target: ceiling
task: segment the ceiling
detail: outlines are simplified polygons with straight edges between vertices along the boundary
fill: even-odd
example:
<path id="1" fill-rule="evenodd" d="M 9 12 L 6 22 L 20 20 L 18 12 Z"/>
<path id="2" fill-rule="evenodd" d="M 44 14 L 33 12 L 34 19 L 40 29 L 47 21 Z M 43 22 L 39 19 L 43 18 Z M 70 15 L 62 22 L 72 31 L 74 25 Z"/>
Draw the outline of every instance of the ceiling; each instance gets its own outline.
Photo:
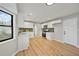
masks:
<path id="1" fill-rule="evenodd" d="M 49 6 L 48 6 L 44 3 L 17 3 L 18 13 L 22 13 L 24 16 L 24 20 L 33 21 L 33 22 L 37 22 L 41 23 L 44 22 L 58 18 L 62 17 L 76 13 L 78 13 L 79 11 L 79 4 L 77 3 L 55 3 Z"/>

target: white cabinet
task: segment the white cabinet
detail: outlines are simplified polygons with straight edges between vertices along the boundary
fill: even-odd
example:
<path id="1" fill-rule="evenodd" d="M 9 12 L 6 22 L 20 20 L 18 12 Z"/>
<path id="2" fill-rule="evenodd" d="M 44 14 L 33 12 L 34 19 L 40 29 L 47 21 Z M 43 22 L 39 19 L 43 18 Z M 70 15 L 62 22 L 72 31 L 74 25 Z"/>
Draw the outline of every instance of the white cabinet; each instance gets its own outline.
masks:
<path id="1" fill-rule="evenodd" d="M 44 23 L 43 25 L 42 23 L 42 27 L 43 29 L 45 24 L 46 25 L 48 26 L 48 23 Z"/>
<path id="2" fill-rule="evenodd" d="M 54 32 L 46 32 L 46 38 L 49 40 L 53 40 L 54 38 Z"/>
<path id="3" fill-rule="evenodd" d="M 51 22 L 47 23 L 42 24 L 42 28 L 44 28 L 44 25 L 47 25 L 48 28 L 53 28 L 53 26 Z"/>
<path id="4" fill-rule="evenodd" d="M 27 32 L 30 38 L 33 38 L 34 36 L 34 32 Z"/>
<path id="5" fill-rule="evenodd" d="M 28 49 L 29 43 L 29 34 L 25 32 L 24 32 L 20 34 L 19 33 L 18 42 L 18 51 L 25 50 L 23 49 Z"/>
<path id="6" fill-rule="evenodd" d="M 64 35 L 63 28 L 63 24 L 62 23 L 58 23 L 53 25 L 54 27 L 55 40 L 62 41 L 63 41 L 63 33 Z"/>
<path id="7" fill-rule="evenodd" d="M 53 28 L 53 27 L 52 23 L 48 23 L 48 28 Z"/>

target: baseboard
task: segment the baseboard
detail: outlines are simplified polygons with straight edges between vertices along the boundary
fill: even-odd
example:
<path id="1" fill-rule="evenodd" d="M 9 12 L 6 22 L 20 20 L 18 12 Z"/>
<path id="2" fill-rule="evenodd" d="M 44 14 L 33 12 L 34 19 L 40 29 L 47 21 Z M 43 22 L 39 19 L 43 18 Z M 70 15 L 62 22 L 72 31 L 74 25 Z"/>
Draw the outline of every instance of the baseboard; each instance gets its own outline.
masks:
<path id="1" fill-rule="evenodd" d="M 14 52 L 12 55 L 12 56 L 15 56 L 19 52 L 23 50 L 19 50 Z M 23 49 L 24 50 L 24 49 Z"/>
<path id="2" fill-rule="evenodd" d="M 55 41 L 57 41 L 61 43 L 65 43 L 63 41 L 55 39 Z"/>
<path id="3" fill-rule="evenodd" d="M 15 56 L 19 51 L 15 51 L 11 56 Z"/>
<path id="4" fill-rule="evenodd" d="M 18 52 L 28 49 L 30 47 L 27 47 L 27 48 L 15 51 L 11 56 L 15 56 Z"/>
<path id="5" fill-rule="evenodd" d="M 75 48 L 79 48 L 79 46 L 77 45 L 75 45 L 67 43 L 67 44 L 77 47 Z M 59 40 L 54 40 L 59 42 L 62 43 L 66 43 L 66 42 Z"/>
<path id="6" fill-rule="evenodd" d="M 72 44 L 65 42 L 63 43 L 70 45 L 71 45 L 77 48 L 79 48 L 79 46 L 76 44 Z"/>
<path id="7" fill-rule="evenodd" d="M 79 47 L 78 45 L 77 45 L 76 46 L 78 49 Z"/>

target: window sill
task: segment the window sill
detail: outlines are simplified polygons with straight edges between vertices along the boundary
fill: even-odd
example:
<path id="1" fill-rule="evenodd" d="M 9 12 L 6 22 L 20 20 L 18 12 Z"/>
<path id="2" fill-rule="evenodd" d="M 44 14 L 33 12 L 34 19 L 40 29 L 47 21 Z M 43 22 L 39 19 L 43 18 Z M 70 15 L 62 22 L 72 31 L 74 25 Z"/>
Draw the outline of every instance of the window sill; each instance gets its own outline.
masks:
<path id="1" fill-rule="evenodd" d="M 14 40 L 15 39 L 11 39 L 9 40 L 5 40 L 7 41 L 0 42 L 0 44 L 3 44 Z"/>

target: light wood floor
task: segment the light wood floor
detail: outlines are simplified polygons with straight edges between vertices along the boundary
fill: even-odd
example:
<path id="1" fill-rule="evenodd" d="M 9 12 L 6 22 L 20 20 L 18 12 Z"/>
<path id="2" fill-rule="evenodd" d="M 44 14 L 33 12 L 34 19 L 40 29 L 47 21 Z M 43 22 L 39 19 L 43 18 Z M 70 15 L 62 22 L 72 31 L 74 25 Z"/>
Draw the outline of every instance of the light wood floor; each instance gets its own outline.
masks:
<path id="1" fill-rule="evenodd" d="M 36 38 L 31 38 L 30 40 L 29 49 L 21 51 L 16 54 L 16 56 L 79 56 L 79 48 L 74 47 L 74 46 L 63 43 L 61 43 L 57 41 L 54 40 L 50 41 L 46 39 L 39 37 L 34 37 Z"/>

